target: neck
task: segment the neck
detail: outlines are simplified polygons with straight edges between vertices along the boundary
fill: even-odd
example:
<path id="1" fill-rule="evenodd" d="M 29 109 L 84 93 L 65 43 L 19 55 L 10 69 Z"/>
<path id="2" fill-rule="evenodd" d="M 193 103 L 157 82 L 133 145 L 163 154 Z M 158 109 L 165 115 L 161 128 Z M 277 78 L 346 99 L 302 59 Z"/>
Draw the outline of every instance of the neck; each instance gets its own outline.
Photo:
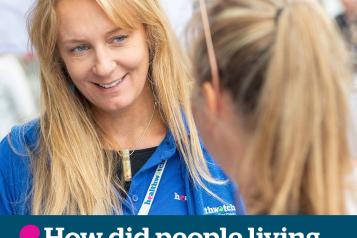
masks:
<path id="1" fill-rule="evenodd" d="M 226 158 L 223 162 L 222 166 L 226 169 L 227 174 L 232 178 L 237 178 L 237 168 L 241 167 L 241 164 L 245 155 L 251 139 L 243 120 L 244 116 L 241 115 L 236 108 L 235 104 L 233 100 L 229 94 L 224 93 L 222 96 L 222 100 L 221 113 L 218 121 L 217 122 L 217 126 L 219 133 L 218 141 L 217 146 L 221 147 L 216 149 L 220 152 L 220 158 Z"/>
<path id="2" fill-rule="evenodd" d="M 159 106 L 154 104 L 154 99 L 152 93 L 151 94 L 150 100 L 144 99 L 146 100 L 137 99 L 133 104 L 128 107 L 115 112 L 106 112 L 98 110 L 94 110 L 94 115 L 97 121 L 110 141 L 110 144 L 105 144 L 106 149 L 111 149 L 118 150 L 127 149 L 134 150 L 148 148 L 158 146 L 166 135 L 166 128 L 159 111 Z"/>

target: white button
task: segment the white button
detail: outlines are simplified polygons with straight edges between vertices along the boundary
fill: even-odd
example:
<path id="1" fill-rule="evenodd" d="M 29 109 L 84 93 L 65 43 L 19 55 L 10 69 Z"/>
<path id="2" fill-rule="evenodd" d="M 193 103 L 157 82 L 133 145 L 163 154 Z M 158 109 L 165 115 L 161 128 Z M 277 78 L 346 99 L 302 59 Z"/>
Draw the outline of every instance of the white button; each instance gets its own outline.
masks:
<path id="1" fill-rule="evenodd" d="M 138 200 L 138 196 L 136 195 L 132 195 L 132 200 L 133 202 L 137 202 Z"/>

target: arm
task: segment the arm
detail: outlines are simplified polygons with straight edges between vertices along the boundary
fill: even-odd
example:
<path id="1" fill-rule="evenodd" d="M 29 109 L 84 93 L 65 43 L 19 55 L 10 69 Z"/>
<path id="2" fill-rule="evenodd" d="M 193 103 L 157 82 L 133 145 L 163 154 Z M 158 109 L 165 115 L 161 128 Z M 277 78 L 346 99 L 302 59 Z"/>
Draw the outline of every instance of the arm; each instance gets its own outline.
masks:
<path id="1" fill-rule="evenodd" d="M 10 188 L 11 169 L 9 170 L 10 165 L 9 161 L 10 159 L 11 149 L 9 145 L 8 138 L 8 136 L 1 141 L 0 146 L 0 215 L 13 215 L 12 206 L 11 207 L 12 202 Z"/>

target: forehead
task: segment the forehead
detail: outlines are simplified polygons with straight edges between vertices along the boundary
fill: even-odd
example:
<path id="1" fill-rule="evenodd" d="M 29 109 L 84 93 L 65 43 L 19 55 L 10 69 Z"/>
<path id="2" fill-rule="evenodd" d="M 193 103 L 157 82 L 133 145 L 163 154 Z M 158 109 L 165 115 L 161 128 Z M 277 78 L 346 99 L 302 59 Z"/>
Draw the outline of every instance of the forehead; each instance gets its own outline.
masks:
<path id="1" fill-rule="evenodd" d="M 108 30 L 111 30 L 115 28 L 133 29 L 133 24 L 129 25 L 129 23 L 122 20 L 123 17 L 116 17 L 122 13 L 128 15 L 128 12 L 125 6 L 122 7 L 119 13 L 112 8 L 106 6 L 106 10 L 112 15 L 108 15 L 104 11 L 95 0 L 60 0 L 56 6 L 56 10 L 59 26 L 59 37 L 62 38 L 67 36 L 76 37 L 74 36 L 82 37 L 87 35 L 89 36 L 94 33 L 99 34 Z M 125 17 L 128 19 L 131 17 L 127 16 Z M 139 22 L 136 22 L 137 27 Z"/>

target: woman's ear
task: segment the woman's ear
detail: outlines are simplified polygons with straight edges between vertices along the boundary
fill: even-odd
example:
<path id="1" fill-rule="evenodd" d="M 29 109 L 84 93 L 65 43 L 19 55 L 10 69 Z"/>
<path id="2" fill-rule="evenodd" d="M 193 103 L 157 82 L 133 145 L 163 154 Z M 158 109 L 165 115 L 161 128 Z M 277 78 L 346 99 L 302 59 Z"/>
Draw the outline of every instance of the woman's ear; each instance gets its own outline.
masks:
<path id="1" fill-rule="evenodd" d="M 206 138 L 211 137 L 214 132 L 218 122 L 220 121 L 220 109 L 219 107 L 220 99 L 215 90 L 211 82 L 203 82 L 200 87 L 196 93 L 194 99 L 194 103 L 192 104 L 193 108 L 193 113 L 198 127 L 202 134 L 207 134 Z"/>
<path id="2" fill-rule="evenodd" d="M 216 91 L 213 86 L 211 82 L 204 82 L 202 86 L 202 91 L 203 97 L 207 106 L 207 108 L 209 111 L 209 113 L 215 116 L 219 113 L 219 104 L 218 99 L 219 101 L 219 95 L 217 95 Z"/>

